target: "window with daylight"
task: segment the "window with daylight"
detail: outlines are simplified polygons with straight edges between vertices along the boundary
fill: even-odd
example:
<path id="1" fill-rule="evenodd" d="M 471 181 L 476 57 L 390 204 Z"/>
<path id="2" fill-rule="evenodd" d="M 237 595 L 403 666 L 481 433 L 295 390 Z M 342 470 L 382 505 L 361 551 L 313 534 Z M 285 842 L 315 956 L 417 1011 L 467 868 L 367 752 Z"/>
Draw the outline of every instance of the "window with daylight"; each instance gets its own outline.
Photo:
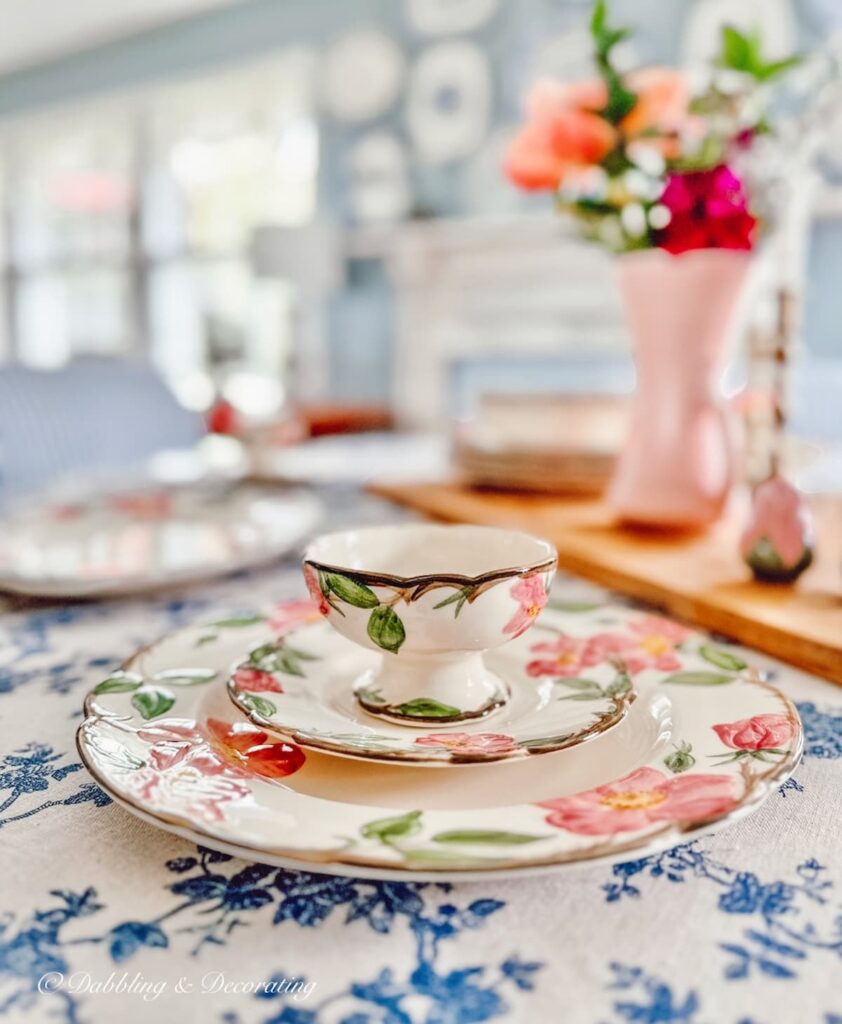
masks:
<path id="1" fill-rule="evenodd" d="M 40 367 L 58 366 L 80 353 L 148 354 L 186 404 L 200 407 L 210 399 L 223 376 L 245 381 L 265 376 L 282 382 L 291 336 L 292 292 L 285 280 L 258 277 L 252 272 L 251 247 L 254 230 L 268 224 L 296 227 L 310 222 L 316 211 L 319 139 L 313 106 L 314 56 L 296 49 L 262 63 L 105 102 L 91 102 L 10 123 L 3 134 L 1 187 L 5 214 L 0 221 L 0 257 L 5 271 L 0 303 L 0 357 Z"/>

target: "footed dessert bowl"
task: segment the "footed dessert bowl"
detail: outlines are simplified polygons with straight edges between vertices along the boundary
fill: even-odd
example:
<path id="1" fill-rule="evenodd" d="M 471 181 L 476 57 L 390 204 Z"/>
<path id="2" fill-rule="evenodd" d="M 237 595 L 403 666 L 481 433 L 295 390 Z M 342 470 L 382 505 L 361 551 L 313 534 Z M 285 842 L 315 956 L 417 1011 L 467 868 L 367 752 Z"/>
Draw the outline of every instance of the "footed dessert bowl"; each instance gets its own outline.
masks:
<path id="1" fill-rule="evenodd" d="M 504 683 L 486 667 L 482 654 L 526 632 L 544 607 L 556 564 L 556 551 L 548 542 L 517 531 L 486 527 L 416 524 L 351 530 L 322 536 L 309 545 L 304 558 L 304 573 L 308 590 L 331 625 L 346 638 L 383 655 L 379 668 L 364 673 L 353 686 L 357 702 L 367 713 L 405 725 L 427 727 L 432 721 L 442 727 L 488 716 L 505 705 L 510 697 Z"/>

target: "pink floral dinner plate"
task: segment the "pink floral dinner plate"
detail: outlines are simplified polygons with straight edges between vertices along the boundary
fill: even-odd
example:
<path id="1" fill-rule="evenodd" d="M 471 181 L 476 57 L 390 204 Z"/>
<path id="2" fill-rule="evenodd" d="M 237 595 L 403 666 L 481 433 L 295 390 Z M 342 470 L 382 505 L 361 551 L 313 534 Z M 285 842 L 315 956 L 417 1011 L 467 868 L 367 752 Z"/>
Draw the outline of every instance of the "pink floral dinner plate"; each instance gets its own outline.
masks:
<path id="1" fill-rule="evenodd" d="M 449 728 L 435 720 L 453 710 L 430 699 L 418 699 L 403 706 L 407 715 L 416 715 L 420 728 L 408 728 L 368 714 L 354 696 L 373 689 L 370 680 L 382 655 L 349 641 L 313 612 L 308 601 L 270 614 L 266 619 L 242 630 L 246 653 L 228 679 L 228 695 L 253 723 L 303 747 L 346 757 L 411 765 L 471 765 L 524 758 L 572 747 L 600 736 L 623 720 L 636 695 L 627 665 L 618 658 L 599 658 L 589 652 L 580 664 L 571 654 L 570 642 L 578 635 L 589 639 L 593 653 L 607 632 L 588 634 L 595 628 L 592 616 L 546 611 L 529 632 L 484 655 L 485 664 L 510 692 L 506 705 L 494 714 Z"/>
<path id="2" fill-rule="evenodd" d="M 90 693 L 77 739 L 82 758 L 97 782 L 118 802 L 143 819 L 198 842 L 265 863 L 367 877 L 435 878 L 528 873 L 595 859 L 638 857 L 739 819 L 751 811 L 791 773 L 800 756 L 803 730 L 793 705 L 781 692 L 761 681 L 736 652 L 676 624 L 631 610 L 607 607 L 552 612 L 562 634 L 533 638 L 534 672 L 544 679 L 585 679 L 602 662 L 621 660 L 636 683 L 637 697 L 623 721 L 592 742 L 536 757 L 443 774 L 440 768 L 397 769 L 391 764 L 360 762 L 307 751 L 244 719 L 228 699 L 225 683 L 232 665 L 241 660 L 247 630 L 283 632 L 285 617 L 305 614 L 301 604 L 280 607 L 274 624 L 250 616 L 181 630 L 140 652 Z"/>

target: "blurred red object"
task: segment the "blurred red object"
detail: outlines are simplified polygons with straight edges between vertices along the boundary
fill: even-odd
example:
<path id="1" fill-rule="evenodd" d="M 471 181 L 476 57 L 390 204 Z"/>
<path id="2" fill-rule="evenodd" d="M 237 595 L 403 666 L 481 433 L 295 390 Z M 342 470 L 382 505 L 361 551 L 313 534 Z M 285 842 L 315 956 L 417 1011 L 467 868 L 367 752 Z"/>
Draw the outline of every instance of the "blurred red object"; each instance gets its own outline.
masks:
<path id="1" fill-rule="evenodd" d="M 388 406 L 378 405 L 345 405 L 330 403 L 309 404 L 298 407 L 297 414 L 304 425 L 306 434 L 313 437 L 335 434 L 357 433 L 371 431 L 391 430 L 394 426 L 394 417 Z"/>
<path id="2" fill-rule="evenodd" d="M 236 436 L 242 433 L 243 426 L 239 415 L 233 406 L 224 399 L 220 399 L 209 410 L 206 417 L 207 428 L 210 433 Z"/>

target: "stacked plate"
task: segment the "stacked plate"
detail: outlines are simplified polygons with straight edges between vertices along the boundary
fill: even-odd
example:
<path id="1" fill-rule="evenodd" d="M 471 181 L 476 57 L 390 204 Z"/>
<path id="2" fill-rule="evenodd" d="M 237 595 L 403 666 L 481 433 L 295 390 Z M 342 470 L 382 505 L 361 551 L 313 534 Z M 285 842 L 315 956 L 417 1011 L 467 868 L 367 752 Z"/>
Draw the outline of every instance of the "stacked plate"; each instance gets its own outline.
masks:
<path id="1" fill-rule="evenodd" d="M 454 459 L 460 470 L 474 484 L 501 489 L 592 494 L 602 492 L 610 477 L 625 430 L 627 411 L 626 400 L 615 396 L 577 396 L 497 395 L 484 398 L 474 419 L 460 425 L 454 440 Z"/>
<path id="2" fill-rule="evenodd" d="M 188 627 L 137 653 L 89 693 L 78 741 L 81 756 L 99 784 L 127 809 L 155 825 L 206 845 L 264 863 L 358 876 L 415 879 L 528 873 L 590 860 L 636 858 L 733 821 L 751 811 L 791 773 L 800 755 L 803 734 L 796 710 L 784 694 L 764 683 L 738 652 L 672 621 L 623 606 L 555 603 L 543 590 L 550 571 L 523 565 L 493 580 L 484 572 L 436 587 L 426 578 L 359 571 L 352 565 L 327 569 L 312 555 L 305 570 L 313 599 L 288 602 L 262 612 Z M 471 638 L 499 612 L 510 641 L 485 653 L 485 669 L 502 685 L 503 699 L 471 713 L 432 699 L 407 700 L 384 716 L 377 693 L 402 684 L 417 669 L 416 614 Z M 397 533 L 383 535 L 381 547 L 394 552 Z M 389 675 L 408 651 L 407 672 Z M 370 644 L 354 631 L 365 620 Z M 432 628 L 417 643 L 431 644 Z M 437 547 L 426 535 L 424 550 Z"/>

